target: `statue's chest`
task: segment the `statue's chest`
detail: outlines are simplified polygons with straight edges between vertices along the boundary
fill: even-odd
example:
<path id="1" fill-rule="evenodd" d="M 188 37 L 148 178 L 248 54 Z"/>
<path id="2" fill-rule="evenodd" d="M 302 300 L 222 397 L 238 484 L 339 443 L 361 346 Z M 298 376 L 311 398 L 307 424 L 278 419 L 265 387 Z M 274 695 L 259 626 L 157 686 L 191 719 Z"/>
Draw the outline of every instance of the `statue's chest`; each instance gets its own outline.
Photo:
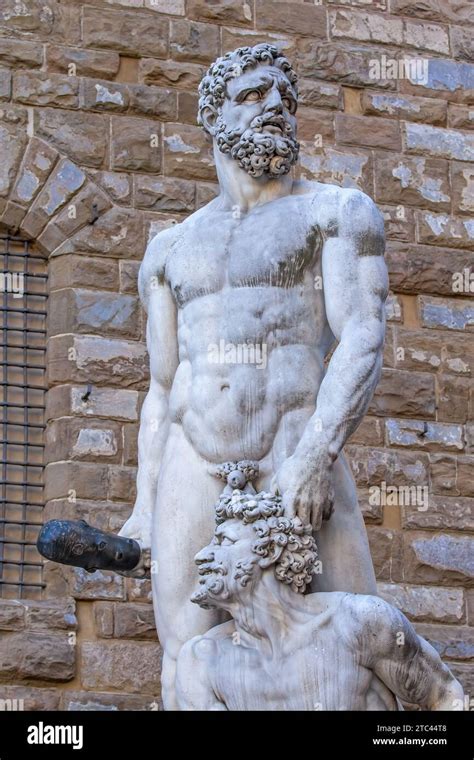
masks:
<path id="1" fill-rule="evenodd" d="M 289 219 L 274 214 L 258 213 L 239 219 L 225 217 L 214 219 L 212 223 L 195 225 L 185 237 L 174 248 L 167 264 L 166 275 L 178 305 L 182 307 L 192 299 L 219 291 L 226 287 L 272 286 L 286 288 L 294 287 L 301 282 L 306 271 L 317 263 L 320 251 L 320 237 L 319 230 L 307 224 L 300 217 Z"/>

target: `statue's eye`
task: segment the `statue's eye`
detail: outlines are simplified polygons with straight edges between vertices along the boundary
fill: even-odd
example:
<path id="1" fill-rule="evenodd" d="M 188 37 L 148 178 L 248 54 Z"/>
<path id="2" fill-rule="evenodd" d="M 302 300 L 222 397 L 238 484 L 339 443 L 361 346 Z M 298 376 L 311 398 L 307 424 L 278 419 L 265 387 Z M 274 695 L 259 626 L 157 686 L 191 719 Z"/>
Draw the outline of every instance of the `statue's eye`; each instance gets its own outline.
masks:
<path id="1" fill-rule="evenodd" d="M 224 545 L 230 545 L 234 543 L 234 541 L 233 541 L 227 537 L 223 537 L 221 541 L 221 544 Z"/>
<path id="2" fill-rule="evenodd" d="M 246 95 L 243 100 L 243 102 L 256 102 L 260 100 L 261 98 L 260 92 L 256 90 L 252 90 L 254 91 L 249 91 Z"/>

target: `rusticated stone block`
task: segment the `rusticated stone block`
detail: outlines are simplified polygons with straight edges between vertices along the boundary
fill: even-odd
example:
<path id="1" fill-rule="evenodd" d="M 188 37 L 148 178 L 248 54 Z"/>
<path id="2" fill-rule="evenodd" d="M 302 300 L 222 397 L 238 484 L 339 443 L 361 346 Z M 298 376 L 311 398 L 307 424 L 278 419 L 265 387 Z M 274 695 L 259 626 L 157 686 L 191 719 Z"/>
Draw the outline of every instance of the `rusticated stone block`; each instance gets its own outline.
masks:
<path id="1" fill-rule="evenodd" d="M 101 638 L 112 638 L 114 631 L 114 604 L 107 602 L 97 602 L 93 604 L 94 624 L 97 635 Z"/>
<path id="2" fill-rule="evenodd" d="M 146 602 L 150 603 L 152 600 L 152 588 L 150 579 L 126 578 L 127 600 L 134 602 Z"/>
<path id="3" fill-rule="evenodd" d="M 205 65 L 197 65 L 190 62 L 182 63 L 175 61 L 163 61 L 155 59 L 142 58 L 139 63 L 139 77 L 142 82 L 147 85 L 155 85 L 176 87 L 191 90 L 196 90 L 205 72 Z"/>
<path id="4" fill-rule="evenodd" d="M 459 248 L 465 248 L 472 249 L 474 242 L 474 221 L 471 219 L 464 219 L 460 217 L 449 216 L 448 214 L 437 214 L 430 212 L 416 212 L 418 232 L 418 238 L 419 242 L 430 245 L 445 246 Z"/>
<path id="5" fill-rule="evenodd" d="M 474 161 L 474 136 L 459 131 L 426 125 L 405 122 L 404 127 L 405 132 L 404 136 L 407 153 L 421 154 L 426 153 L 435 157 L 454 159 L 461 161 Z"/>
<path id="6" fill-rule="evenodd" d="M 161 168 L 161 146 L 160 125 L 153 121 L 134 118 L 125 118 L 112 118 L 112 168 L 122 170 L 151 172 L 158 173 Z"/>
<path id="7" fill-rule="evenodd" d="M 366 90 L 361 93 L 361 105 L 363 114 L 390 117 L 429 124 L 445 126 L 446 122 L 448 104 L 444 100 L 391 93 L 382 93 Z"/>
<path id="8" fill-rule="evenodd" d="M 385 304 L 386 318 L 388 322 L 403 322 L 403 306 L 402 302 L 399 297 L 394 294 L 389 293 L 386 300 Z"/>
<path id="9" fill-rule="evenodd" d="M 92 599 L 96 600 L 105 599 L 124 599 L 124 578 L 118 574 L 110 572 L 97 570 L 91 574 L 82 568 L 73 567 L 72 573 L 70 593 L 77 599 L 84 600 Z M 84 672 L 84 663 L 82 667 Z"/>
<path id="10" fill-rule="evenodd" d="M 54 255 L 59 255 L 73 253 L 87 253 L 120 258 L 142 258 L 145 245 L 143 219 L 140 211 L 116 207 L 113 207 L 94 222 L 78 231 L 72 238 L 65 241 L 54 251 Z"/>
<path id="11" fill-rule="evenodd" d="M 59 709 L 59 705 L 61 693 L 58 689 L 36 688 L 29 686 L 17 686 L 2 684 L 1 691 L 3 700 L 10 700 L 12 704 L 21 705 L 25 711 L 55 711 Z"/>
<path id="12" fill-rule="evenodd" d="M 156 211 L 173 212 L 190 212 L 194 210 L 195 194 L 195 183 L 190 181 L 163 177 L 150 177 L 138 175 L 135 178 L 135 202 L 138 207 Z"/>
<path id="13" fill-rule="evenodd" d="M 304 38 L 299 41 L 294 54 L 294 60 L 300 76 L 335 82 L 345 85 L 359 87 L 376 87 L 376 89 L 396 89 L 396 81 L 389 79 L 375 79 L 370 75 L 371 69 L 371 61 L 380 59 L 380 47 L 358 47 L 353 44 L 338 43 L 336 46 L 333 41 L 319 43 L 315 45 L 314 40 Z M 295 13 L 303 6 L 294 4 Z M 391 56 L 391 49 L 387 48 L 387 55 Z"/>
<path id="14" fill-rule="evenodd" d="M 457 26 L 450 27 L 450 34 L 453 57 L 457 60 L 461 59 L 467 61 L 474 62 L 474 44 L 472 30 L 467 27 Z"/>
<path id="15" fill-rule="evenodd" d="M 85 6 L 83 12 L 83 39 L 86 48 L 112 49 L 131 56 L 147 56 L 161 58 L 166 58 L 168 45 L 168 20 L 159 18 L 139 9 L 129 10 L 122 8 L 114 9 Z"/>
<path id="16" fill-rule="evenodd" d="M 435 494 L 458 495 L 456 483 L 457 475 L 457 461 L 456 457 L 442 454 L 430 454 L 429 458 L 430 462 L 430 475 L 431 491 Z"/>
<path id="17" fill-rule="evenodd" d="M 422 293 L 452 296 L 453 292 L 454 273 L 460 273 L 469 268 L 471 256 L 467 251 L 436 248 L 432 246 L 409 245 L 387 241 L 386 258 L 388 266 L 391 286 L 396 292 L 412 294 Z"/>
<path id="18" fill-rule="evenodd" d="M 114 384 L 120 387 L 134 387 L 141 390 L 147 387 L 149 375 L 147 352 L 144 345 L 131 341 L 109 339 L 92 336 L 59 336 L 49 339 L 49 350 L 48 375 L 51 384 L 58 384 L 70 381 L 110 386 Z"/>
<path id="19" fill-rule="evenodd" d="M 428 421 L 388 419 L 386 423 L 387 437 L 389 445 L 405 447 L 421 448 L 427 450 L 436 450 L 443 449 L 461 451 L 464 447 L 462 426 Z"/>
<path id="20" fill-rule="evenodd" d="M 172 58 L 178 61 L 190 61 L 193 63 L 210 63 L 217 58 L 219 51 L 219 30 L 217 26 L 193 21 L 181 20 L 171 20 L 170 46 L 170 50 Z"/>
<path id="21" fill-rule="evenodd" d="M 71 75 L 71 72 L 78 76 L 98 78 L 101 79 L 112 79 L 117 75 L 120 63 L 120 58 L 118 53 L 114 51 L 85 50 L 80 48 L 52 45 L 48 45 L 46 51 L 46 66 L 48 71 L 56 72 Z"/>
<path id="22" fill-rule="evenodd" d="M 140 266 L 140 262 L 136 261 L 119 261 L 120 273 L 120 291 L 124 293 L 129 293 L 138 294 L 138 274 Z"/>
<path id="23" fill-rule="evenodd" d="M 308 150 L 307 143 L 300 154 L 301 174 L 304 178 L 337 184 L 342 186 L 363 189 L 371 186 L 372 180 L 372 165 L 371 158 L 368 152 L 364 152 L 356 149 L 344 148 L 337 150 L 330 148 L 324 148 L 320 154 Z"/>
<path id="24" fill-rule="evenodd" d="M 111 466 L 109 469 L 109 484 L 108 499 L 120 500 L 130 502 L 134 502 L 136 495 L 136 467 L 125 467 L 121 465 L 119 466 Z"/>
<path id="25" fill-rule="evenodd" d="M 48 464 L 45 469 L 45 485 L 44 494 L 45 500 L 69 497 L 73 504 L 76 498 L 88 499 L 103 499 L 107 497 L 108 475 L 107 465 L 92 464 L 84 462 L 59 461 Z"/>
<path id="26" fill-rule="evenodd" d="M 289 33 L 308 35 L 313 37 L 326 38 L 326 9 L 322 6 L 317 6 L 307 3 L 298 3 L 276 0 L 260 0 L 256 7 L 257 13 L 257 28 L 280 31 L 284 30 Z"/>
<path id="27" fill-rule="evenodd" d="M 50 296 L 49 335 L 68 333 L 77 333 L 96 334 L 101 336 L 120 337 L 136 339 L 140 336 L 141 324 L 138 298 L 131 295 L 113 293 L 97 290 L 87 290 L 76 288 L 67 288 L 57 291 L 53 291 Z"/>
<path id="28" fill-rule="evenodd" d="M 27 119 L 27 113 L 26 109 L 14 107 L 6 104 L 0 107 L 0 154 L 2 157 L 2 161 L 0 165 L 0 197 L 7 197 L 10 191 L 20 163 L 24 155 L 27 143 L 26 127 Z"/>
<path id="29" fill-rule="evenodd" d="M 241 3 L 235 3 L 234 0 L 213 0 L 209 2 L 205 0 L 188 0 L 187 7 L 187 14 L 189 18 L 201 21 L 214 21 L 232 26 L 244 26 L 253 27 L 253 5 L 246 0 Z"/>
<path id="30" fill-rule="evenodd" d="M 371 554 L 377 579 L 389 581 L 397 581 L 401 580 L 401 538 L 399 532 L 376 526 L 369 526 L 367 529 Z"/>
<path id="31" fill-rule="evenodd" d="M 201 128 L 179 124 L 166 124 L 164 140 L 164 160 L 165 174 L 186 179 L 192 179 L 215 180 L 215 166 L 210 142 Z"/>
<path id="32" fill-rule="evenodd" d="M 29 601 L 23 602 L 26 610 L 26 627 L 30 630 L 64 630 L 73 631 L 78 629 L 78 623 L 75 612 L 75 601 L 71 598 L 60 599 L 40 601 Z"/>
<path id="33" fill-rule="evenodd" d="M 448 110 L 448 125 L 450 128 L 461 129 L 474 129 L 474 110 L 472 107 L 450 103 Z"/>
<path id="34" fill-rule="evenodd" d="M 394 150 L 401 150 L 401 141 L 399 127 L 398 123 L 393 120 L 361 116 L 355 116 L 347 114 L 336 114 L 336 134 L 337 140 L 341 143 Z"/>
<path id="35" fill-rule="evenodd" d="M 32 138 L 28 145 L 27 151 L 10 198 L 21 205 L 29 205 L 35 198 L 53 169 L 59 154 L 45 142 L 36 138 Z"/>
<path id="36" fill-rule="evenodd" d="M 424 22 L 412 22 L 407 20 L 405 23 L 404 38 L 404 44 L 416 48 L 417 51 L 425 50 L 443 54 L 449 55 L 450 51 L 449 38 L 448 31 L 445 27 Z"/>
<path id="37" fill-rule="evenodd" d="M 379 486 L 382 481 L 390 485 L 418 485 L 422 486 L 428 484 L 428 458 L 426 454 L 408 451 L 396 451 L 348 445 L 347 449 L 356 482 L 361 486 Z"/>
<path id="38" fill-rule="evenodd" d="M 0 37 L 0 58 L 3 63 L 24 68 L 28 67 L 33 68 L 37 68 L 41 67 L 43 59 L 43 46 L 34 41 L 30 41 Z"/>
<path id="39" fill-rule="evenodd" d="M 337 40 L 341 38 L 355 41 L 401 45 L 403 41 L 403 23 L 401 19 L 375 14 L 343 9 L 329 10 L 329 23 L 331 36 Z"/>
<path id="40" fill-rule="evenodd" d="M 466 422 L 473 417 L 473 406 L 474 400 L 472 382 L 467 378 L 463 378 L 450 375 L 438 375 L 437 379 L 438 393 L 438 410 L 437 415 L 439 421 L 462 422 Z"/>
<path id="41" fill-rule="evenodd" d="M 460 623 L 465 619 L 464 602 L 464 594 L 462 589 L 427 586 L 421 586 L 378 583 L 378 594 L 386 601 L 401 610 L 410 620 L 418 622 L 434 621 L 441 623 Z"/>
<path id="42" fill-rule="evenodd" d="M 63 692 L 61 702 L 63 710 L 70 711 L 154 711 L 162 710 L 162 706 L 158 689 L 156 694 L 153 696 L 144 697 L 133 694 L 96 692 L 86 691 L 74 691 L 68 690 Z"/>
<path id="43" fill-rule="evenodd" d="M 178 92 L 178 121 L 182 123 L 190 124 L 194 126 L 197 124 L 198 104 L 198 95 L 194 92 Z"/>
<path id="44" fill-rule="evenodd" d="M 49 285 L 51 293 L 55 290 L 71 287 L 93 288 L 100 285 L 101 290 L 119 291 L 119 261 L 83 255 L 70 254 L 66 256 L 51 257 L 49 264 Z"/>
<path id="45" fill-rule="evenodd" d="M 5 631 L 17 631 L 24 628 L 25 620 L 25 609 L 21 602 L 3 599 L 0 602 L 0 630 Z"/>
<path id="46" fill-rule="evenodd" d="M 53 420 L 47 426 L 45 435 L 46 451 L 46 463 L 64 460 L 81 460 L 96 461 L 119 462 L 122 448 L 121 444 L 122 435 L 120 425 L 111 421 L 91 420 L 87 425 L 82 417 L 69 418 L 65 417 Z"/>
<path id="47" fill-rule="evenodd" d="M 384 369 L 369 408 L 369 413 L 384 416 L 398 415 L 405 417 L 417 417 L 432 418 L 435 414 L 435 384 L 434 377 L 426 373 L 406 372 L 398 370 Z"/>
<path id="48" fill-rule="evenodd" d="M 196 182 L 196 209 L 198 209 L 205 205 L 215 198 L 219 193 L 219 186 L 215 183 L 210 183 Z"/>
<path id="49" fill-rule="evenodd" d="M 0 100 L 9 100 L 11 96 L 12 84 L 12 77 L 11 73 L 8 69 L 0 68 Z"/>
<path id="50" fill-rule="evenodd" d="M 412 158 L 408 157 L 386 158 L 378 156 L 375 162 L 375 183 L 377 200 L 392 203 L 414 205 L 437 210 L 450 210 L 451 206 L 450 186 L 447 161 L 436 159 Z"/>
<path id="51" fill-rule="evenodd" d="M 420 316 L 422 325 L 426 327 L 450 329 L 455 330 L 474 330 L 474 305 L 472 301 L 461 299 L 444 299 L 421 296 L 419 298 Z"/>
<path id="52" fill-rule="evenodd" d="M 79 167 L 68 159 L 63 159 L 58 164 L 30 209 L 22 223 L 22 230 L 32 236 L 38 236 L 50 220 L 67 204 L 86 181 L 86 175 Z"/>
<path id="53" fill-rule="evenodd" d="M 427 640 L 438 652 L 442 659 L 470 660 L 474 659 L 474 628 L 465 626 L 455 626 L 418 624 L 416 627 L 417 633 Z"/>
<path id="54" fill-rule="evenodd" d="M 156 624 L 152 605 L 148 604 L 136 604 L 127 603 L 114 605 L 114 638 L 157 640 Z"/>
<path id="55" fill-rule="evenodd" d="M 137 465 L 138 457 L 138 449 L 137 445 L 138 437 L 138 425 L 130 424 L 123 426 L 123 463 L 126 465 Z"/>
<path id="56" fill-rule="evenodd" d="M 327 108 L 341 110 L 343 106 L 342 89 L 339 85 L 327 82 L 323 82 L 313 81 L 309 79 L 302 79 L 298 81 L 298 96 L 300 104 L 310 107 Z"/>
<path id="57" fill-rule="evenodd" d="M 410 531 L 404 535 L 403 558 L 403 566 L 404 580 L 416 583 L 433 583 L 439 585 L 461 585 L 467 587 L 474 587 L 474 542 L 471 536 L 456 536 L 448 534 L 431 535 Z"/>
<path id="58" fill-rule="evenodd" d="M 19 102 L 43 107 L 52 106 L 67 108 L 79 108 L 79 79 L 76 77 L 53 73 L 30 71 L 15 72 L 13 79 L 13 99 Z"/>
<path id="59" fill-rule="evenodd" d="M 473 465 L 472 461 L 472 457 L 458 457 L 457 462 L 457 487 L 461 494 L 468 496 L 474 497 L 474 479 L 472 475 L 472 469 Z"/>
<path id="60" fill-rule="evenodd" d="M 265 42 L 273 45 L 292 61 L 294 60 L 297 47 L 296 39 L 290 34 L 274 33 L 263 31 L 255 31 L 248 29 L 223 27 L 221 31 L 222 37 L 222 51 L 233 50 L 238 47 L 253 46 Z"/>
<path id="61" fill-rule="evenodd" d="M 370 446 L 377 446 L 383 444 L 384 434 L 384 421 L 374 417 L 365 416 L 356 430 L 349 439 L 350 443 L 355 445 L 360 444 Z"/>
<path id="62" fill-rule="evenodd" d="M 43 138 L 61 152 L 69 156 L 81 166 L 101 167 L 105 159 L 107 144 L 108 125 L 103 115 L 45 108 L 35 110 L 35 129 L 36 135 Z"/>
<path id="63" fill-rule="evenodd" d="M 460 333 L 453 342 L 452 333 L 446 333 L 441 331 L 417 330 L 412 331 L 398 328 L 395 349 L 397 366 L 401 369 L 413 369 L 423 371 L 436 371 L 440 369 L 445 372 L 468 377 L 474 370 L 474 348 L 472 344 L 472 337 Z"/>
<path id="64" fill-rule="evenodd" d="M 43 681 L 68 681 L 75 677 L 75 641 L 66 635 L 43 633 L 28 631 L 28 632 L 5 634 L 0 639 L 0 679 L 10 681 L 38 680 Z"/>
<path id="65" fill-rule="evenodd" d="M 453 201 L 454 207 L 461 213 L 474 214 L 474 164 L 461 163 L 456 161 L 452 161 L 451 166 L 451 180 L 453 188 Z M 472 111 L 474 115 L 474 107 Z"/>
<path id="66" fill-rule="evenodd" d="M 34 40 L 38 46 L 38 40 L 67 42 L 72 43 L 78 42 L 80 38 L 80 6 L 75 4 L 64 4 L 57 0 L 44 0 L 39 4 L 31 0 L 19 3 L 15 0 L 2 0 L 2 7 L 0 11 L 0 34 L 9 35 Z"/>
<path id="67" fill-rule="evenodd" d="M 153 695 L 159 692 L 162 652 L 159 644 L 150 642 L 85 642 L 81 649 L 82 661 L 81 682 L 86 689 L 109 689 L 128 692 Z"/>
<path id="68" fill-rule="evenodd" d="M 403 511 L 403 527 L 416 529 L 459 530 L 473 531 L 474 527 L 474 500 L 464 497 L 435 496 L 430 495 L 427 510 L 414 506 L 404 506 Z"/>
<path id="69" fill-rule="evenodd" d="M 50 389 L 47 394 L 45 418 L 46 421 L 63 416 L 78 415 L 85 417 L 103 417 L 109 419 L 117 419 L 135 422 L 138 418 L 138 391 L 129 390 L 113 389 L 83 386 L 62 385 Z"/>
<path id="70" fill-rule="evenodd" d="M 94 171 L 93 175 L 96 183 L 101 186 L 115 203 L 131 206 L 132 179 L 129 175 L 123 172 L 103 171 Z"/>
<path id="71" fill-rule="evenodd" d="M 412 0 L 392 0 L 391 7 L 391 13 L 412 17 L 447 23 L 470 24 L 474 23 L 472 12 L 472 7 L 469 0 L 454 0 L 450 4 L 443 3 L 438 0 L 423 0 L 422 4 Z"/>

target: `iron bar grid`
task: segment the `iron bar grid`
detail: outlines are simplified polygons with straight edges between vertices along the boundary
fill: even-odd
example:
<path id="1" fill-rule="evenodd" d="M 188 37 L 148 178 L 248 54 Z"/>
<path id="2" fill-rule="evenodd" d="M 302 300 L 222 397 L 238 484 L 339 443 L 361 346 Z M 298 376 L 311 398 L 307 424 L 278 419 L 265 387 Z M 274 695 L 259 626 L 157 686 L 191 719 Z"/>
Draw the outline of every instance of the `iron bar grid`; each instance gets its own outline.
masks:
<path id="1" fill-rule="evenodd" d="M 3 234 L 0 238 L 0 257 L 3 267 L 3 276 L 0 272 L 1 396 L 2 431 L 0 435 L 1 464 L 0 483 L 0 598 L 40 598 L 44 584 L 42 578 L 42 560 L 36 549 L 36 540 L 42 521 L 43 504 L 45 373 L 47 294 L 47 260 L 31 247 L 29 241 Z"/>

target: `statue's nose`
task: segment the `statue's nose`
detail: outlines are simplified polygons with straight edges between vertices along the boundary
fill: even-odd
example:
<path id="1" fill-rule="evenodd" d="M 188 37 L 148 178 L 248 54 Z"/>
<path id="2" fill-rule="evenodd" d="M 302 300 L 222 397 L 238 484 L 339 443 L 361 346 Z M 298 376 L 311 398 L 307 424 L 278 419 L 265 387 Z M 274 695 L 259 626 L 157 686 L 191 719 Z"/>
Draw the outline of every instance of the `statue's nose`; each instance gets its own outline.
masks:
<path id="1" fill-rule="evenodd" d="M 280 115 L 283 111 L 283 106 L 280 92 L 275 85 L 268 94 L 266 101 L 266 109 L 273 112 Z"/>
<path id="2" fill-rule="evenodd" d="M 206 547 L 196 554 L 194 560 L 197 565 L 203 564 L 205 563 L 212 562 L 214 558 L 214 553 L 207 548 L 209 547 Z"/>

